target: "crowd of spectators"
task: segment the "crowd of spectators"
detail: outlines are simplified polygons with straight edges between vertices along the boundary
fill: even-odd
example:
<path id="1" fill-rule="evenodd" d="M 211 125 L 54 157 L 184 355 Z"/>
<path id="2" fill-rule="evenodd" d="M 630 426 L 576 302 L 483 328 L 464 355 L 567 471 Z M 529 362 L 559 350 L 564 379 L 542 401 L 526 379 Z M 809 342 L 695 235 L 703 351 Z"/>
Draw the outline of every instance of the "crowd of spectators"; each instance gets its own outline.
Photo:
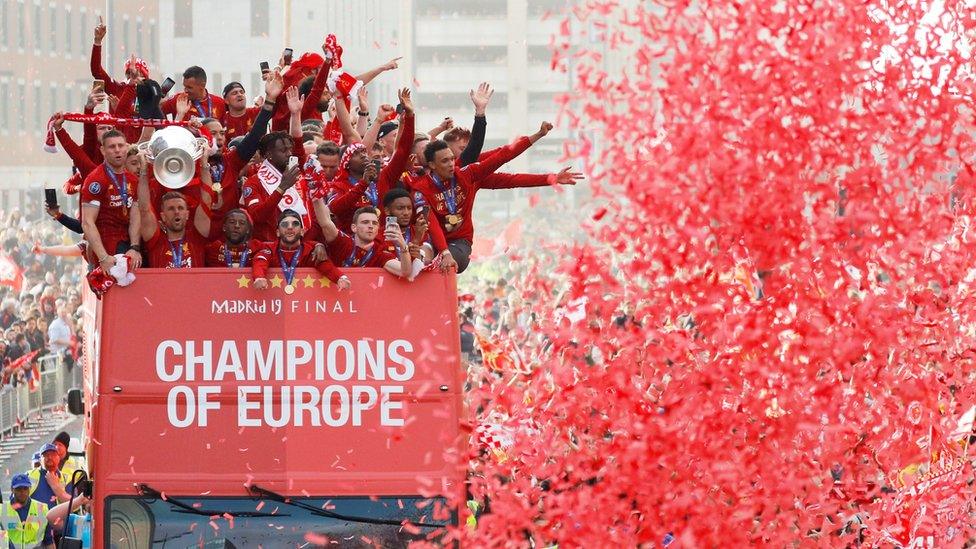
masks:
<path id="1" fill-rule="evenodd" d="M 38 246 L 60 245 L 69 242 L 67 231 L 59 225 L 48 221 L 38 203 L 37 208 L 0 210 L 0 255 L 7 256 L 22 274 L 15 280 L 7 280 L 0 288 L 0 328 L 3 336 L 0 342 L 0 365 L 2 369 L 2 384 L 18 383 L 26 378 L 36 359 L 51 354 L 60 354 L 70 367 L 77 356 L 81 301 L 80 284 L 86 272 L 84 264 L 77 258 L 64 258 L 36 253 Z"/>

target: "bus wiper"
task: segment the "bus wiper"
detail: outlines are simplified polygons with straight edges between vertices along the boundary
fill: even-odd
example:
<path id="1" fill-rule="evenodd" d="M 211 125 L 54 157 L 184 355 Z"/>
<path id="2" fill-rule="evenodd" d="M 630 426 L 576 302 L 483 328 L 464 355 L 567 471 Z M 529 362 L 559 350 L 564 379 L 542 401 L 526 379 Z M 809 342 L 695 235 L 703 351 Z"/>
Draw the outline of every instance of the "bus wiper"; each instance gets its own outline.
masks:
<path id="1" fill-rule="evenodd" d="M 448 526 L 447 524 L 435 523 L 423 523 L 400 520 L 383 519 L 348 515 L 332 512 L 306 503 L 302 501 L 297 501 L 277 493 L 253 484 L 247 487 L 254 495 L 269 499 L 285 504 L 299 507 L 308 511 L 314 515 L 321 516 L 351 522 L 385 525 L 400 526 L 410 525 L 420 527 L 426 527 L 443 528 Z"/>
<path id="2" fill-rule="evenodd" d="M 146 484 L 139 483 L 134 485 L 141 495 L 148 498 L 161 500 L 178 508 L 181 512 L 205 516 L 230 515 L 236 517 L 266 517 L 289 516 L 291 514 L 274 513 L 251 511 L 234 511 L 198 509 L 181 501 L 168 496 L 164 497 L 162 493 Z"/>

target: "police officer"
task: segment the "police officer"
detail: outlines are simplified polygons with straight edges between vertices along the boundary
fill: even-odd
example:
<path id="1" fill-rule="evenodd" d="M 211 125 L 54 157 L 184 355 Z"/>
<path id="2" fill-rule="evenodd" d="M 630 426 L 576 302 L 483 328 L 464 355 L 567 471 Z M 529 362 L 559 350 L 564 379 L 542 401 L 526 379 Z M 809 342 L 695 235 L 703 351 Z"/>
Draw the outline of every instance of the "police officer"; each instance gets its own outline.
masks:
<path id="1" fill-rule="evenodd" d="M 9 502 L 4 502 L 0 514 L 0 524 L 3 530 L 0 536 L 7 541 L 10 549 L 23 549 L 36 547 L 39 543 L 44 549 L 54 549 L 54 545 L 52 529 L 47 520 L 48 507 L 42 503 L 30 499 L 31 482 L 26 474 L 17 474 L 11 480 L 11 488 L 12 494 Z"/>

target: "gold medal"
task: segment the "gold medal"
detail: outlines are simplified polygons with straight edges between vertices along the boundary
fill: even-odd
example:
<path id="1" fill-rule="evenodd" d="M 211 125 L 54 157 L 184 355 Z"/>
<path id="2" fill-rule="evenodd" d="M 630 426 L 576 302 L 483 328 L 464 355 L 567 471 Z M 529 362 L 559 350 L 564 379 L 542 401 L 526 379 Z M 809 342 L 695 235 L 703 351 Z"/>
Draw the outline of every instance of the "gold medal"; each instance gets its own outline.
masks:
<path id="1" fill-rule="evenodd" d="M 446 216 L 446 220 L 448 224 L 453 225 L 457 225 L 461 223 L 463 218 L 459 215 L 455 214 L 451 214 Z"/>
<path id="2" fill-rule="evenodd" d="M 284 292 L 289 295 L 293 294 L 295 290 L 295 286 L 291 284 L 287 284 L 284 288 Z"/>
<path id="3" fill-rule="evenodd" d="M 219 183 L 214 183 L 212 186 L 212 190 L 216 193 L 220 193 L 222 189 L 222 185 Z"/>

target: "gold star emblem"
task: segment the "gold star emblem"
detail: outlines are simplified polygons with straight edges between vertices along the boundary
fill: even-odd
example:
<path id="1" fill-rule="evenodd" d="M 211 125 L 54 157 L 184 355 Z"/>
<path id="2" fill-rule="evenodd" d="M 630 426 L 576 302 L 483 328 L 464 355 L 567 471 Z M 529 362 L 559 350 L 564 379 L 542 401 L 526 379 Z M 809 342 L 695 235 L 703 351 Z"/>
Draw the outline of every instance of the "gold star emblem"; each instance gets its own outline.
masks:
<path id="1" fill-rule="evenodd" d="M 251 280 L 244 275 L 241 276 L 241 277 L 236 280 L 239 286 L 239 288 L 244 288 L 249 287 L 250 281 Z"/>
<path id="2" fill-rule="evenodd" d="M 276 274 L 275 276 L 270 279 L 271 284 L 273 288 L 280 288 L 282 285 L 283 280 L 280 276 Z"/>
<path id="3" fill-rule="evenodd" d="M 331 282 L 328 278 L 324 277 L 320 277 L 319 280 L 320 287 L 329 287 L 331 284 Z"/>
<path id="4" fill-rule="evenodd" d="M 302 280 L 305 286 L 305 288 L 311 288 L 313 287 L 315 283 L 315 279 L 309 275 L 306 275 Z"/>

